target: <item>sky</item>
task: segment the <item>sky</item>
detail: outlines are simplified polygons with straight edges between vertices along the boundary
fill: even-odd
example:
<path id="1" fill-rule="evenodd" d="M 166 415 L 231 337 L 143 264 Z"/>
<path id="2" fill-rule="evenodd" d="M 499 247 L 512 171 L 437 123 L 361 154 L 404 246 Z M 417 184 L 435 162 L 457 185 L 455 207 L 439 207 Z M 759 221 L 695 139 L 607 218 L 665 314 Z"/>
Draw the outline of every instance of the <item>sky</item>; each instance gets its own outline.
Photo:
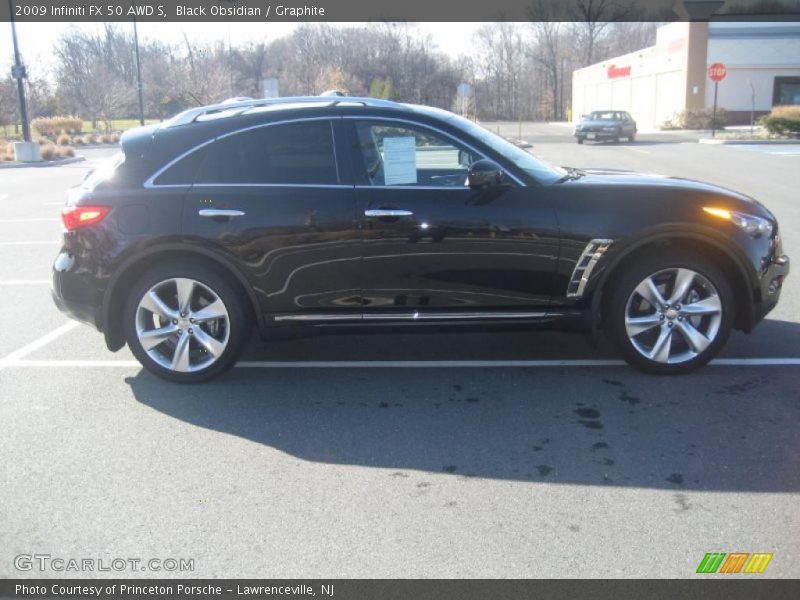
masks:
<path id="1" fill-rule="evenodd" d="M 237 45 L 252 40 L 272 40 L 288 35 L 296 27 L 297 23 L 258 23 L 254 22 L 226 23 L 140 23 L 138 27 L 140 40 L 155 39 L 171 43 L 182 43 L 184 31 L 192 40 L 209 41 L 232 38 Z M 103 24 L 89 23 L 70 24 L 66 23 L 17 23 L 17 30 L 19 45 L 24 61 L 29 67 L 30 72 L 37 76 L 46 76 L 53 66 L 52 46 L 67 27 L 74 26 L 91 31 L 100 29 Z M 415 23 L 422 33 L 431 35 L 437 48 L 454 58 L 469 52 L 473 32 L 484 23 Z M 12 36 L 9 23 L 0 23 L 0 70 L 5 76 L 13 62 Z M 353 23 L 332 23 L 334 25 L 364 25 Z M 129 24 L 120 23 L 118 27 L 133 27 Z"/>

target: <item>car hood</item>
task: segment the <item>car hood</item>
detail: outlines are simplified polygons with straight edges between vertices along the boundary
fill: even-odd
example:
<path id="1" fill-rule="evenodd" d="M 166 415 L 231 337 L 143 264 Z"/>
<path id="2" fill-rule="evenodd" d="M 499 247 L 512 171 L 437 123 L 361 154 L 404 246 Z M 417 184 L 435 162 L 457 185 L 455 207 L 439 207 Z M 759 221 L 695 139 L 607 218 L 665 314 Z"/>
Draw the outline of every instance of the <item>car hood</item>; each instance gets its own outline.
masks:
<path id="1" fill-rule="evenodd" d="M 583 168 L 579 169 L 584 175 L 574 179 L 565 180 L 564 184 L 580 186 L 621 187 L 625 186 L 638 187 L 652 187 L 667 188 L 679 191 L 689 191 L 705 195 L 724 196 L 748 205 L 758 206 L 761 211 L 769 212 L 761 203 L 746 195 L 730 189 L 712 184 L 688 179 L 662 175 L 614 169 L 590 168 Z"/>

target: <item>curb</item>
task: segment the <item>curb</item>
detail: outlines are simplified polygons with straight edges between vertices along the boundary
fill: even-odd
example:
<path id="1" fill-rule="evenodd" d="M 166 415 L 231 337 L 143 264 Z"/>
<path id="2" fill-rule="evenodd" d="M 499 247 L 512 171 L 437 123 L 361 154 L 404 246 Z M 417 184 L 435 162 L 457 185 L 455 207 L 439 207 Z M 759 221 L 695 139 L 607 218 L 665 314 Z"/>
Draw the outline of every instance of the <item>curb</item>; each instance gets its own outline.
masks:
<path id="1" fill-rule="evenodd" d="M 752 140 L 740 139 L 717 139 L 705 138 L 698 140 L 698 143 L 714 145 L 785 145 L 800 144 L 800 139 L 776 139 L 772 140 L 766 139 L 756 139 Z"/>
<path id="2" fill-rule="evenodd" d="M 84 144 L 74 145 L 71 147 L 78 149 L 85 149 L 89 150 L 100 149 L 105 149 L 120 148 L 119 142 L 114 144 Z"/>
<path id="3" fill-rule="evenodd" d="M 36 168 L 60 166 L 84 161 L 87 159 L 83 156 L 77 156 L 59 160 L 44 161 L 29 163 L 20 163 L 16 162 L 7 164 L 0 164 L 0 169 L 31 168 Z"/>

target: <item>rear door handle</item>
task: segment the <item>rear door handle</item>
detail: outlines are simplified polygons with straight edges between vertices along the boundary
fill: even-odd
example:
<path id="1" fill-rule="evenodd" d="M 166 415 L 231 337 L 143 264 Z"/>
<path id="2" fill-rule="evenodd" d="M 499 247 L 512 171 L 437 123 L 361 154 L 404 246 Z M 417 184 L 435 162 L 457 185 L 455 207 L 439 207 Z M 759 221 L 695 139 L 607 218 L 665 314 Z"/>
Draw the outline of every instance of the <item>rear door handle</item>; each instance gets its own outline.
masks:
<path id="1" fill-rule="evenodd" d="M 397 209 L 371 209 L 364 212 L 365 216 L 372 218 L 393 217 L 397 217 L 414 216 L 412 211 Z"/>
<path id="2" fill-rule="evenodd" d="M 243 216 L 247 213 L 239 210 L 225 209 L 202 209 L 198 211 L 198 215 L 202 217 L 213 218 L 227 218 Z"/>

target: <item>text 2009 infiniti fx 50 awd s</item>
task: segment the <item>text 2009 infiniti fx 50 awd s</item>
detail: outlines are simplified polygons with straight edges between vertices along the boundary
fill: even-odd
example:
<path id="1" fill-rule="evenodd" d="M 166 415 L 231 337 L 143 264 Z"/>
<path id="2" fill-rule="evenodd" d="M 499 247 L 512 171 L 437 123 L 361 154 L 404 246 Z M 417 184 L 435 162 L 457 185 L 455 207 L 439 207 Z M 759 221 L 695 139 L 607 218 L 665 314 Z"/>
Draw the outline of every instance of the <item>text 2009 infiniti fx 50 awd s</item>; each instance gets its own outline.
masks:
<path id="1" fill-rule="evenodd" d="M 189 110 L 160 125 L 131 130 L 122 137 L 122 153 L 71 191 L 63 216 L 63 246 L 54 264 L 54 299 L 62 311 L 101 330 L 111 351 L 127 344 L 145 367 L 168 380 L 190 382 L 217 376 L 233 364 L 254 327 L 262 333 L 297 324 L 319 327 L 377 324 L 515 324 L 520 327 L 544 321 L 578 322 L 590 329 L 603 328 L 631 364 L 653 373 L 684 373 L 701 366 L 718 353 L 732 328 L 750 331 L 776 304 L 788 267 L 774 216 L 755 200 L 722 188 L 690 181 L 621 171 L 564 169 L 548 165 L 472 122 L 441 110 L 371 99 L 314 97 L 232 103 Z"/>

